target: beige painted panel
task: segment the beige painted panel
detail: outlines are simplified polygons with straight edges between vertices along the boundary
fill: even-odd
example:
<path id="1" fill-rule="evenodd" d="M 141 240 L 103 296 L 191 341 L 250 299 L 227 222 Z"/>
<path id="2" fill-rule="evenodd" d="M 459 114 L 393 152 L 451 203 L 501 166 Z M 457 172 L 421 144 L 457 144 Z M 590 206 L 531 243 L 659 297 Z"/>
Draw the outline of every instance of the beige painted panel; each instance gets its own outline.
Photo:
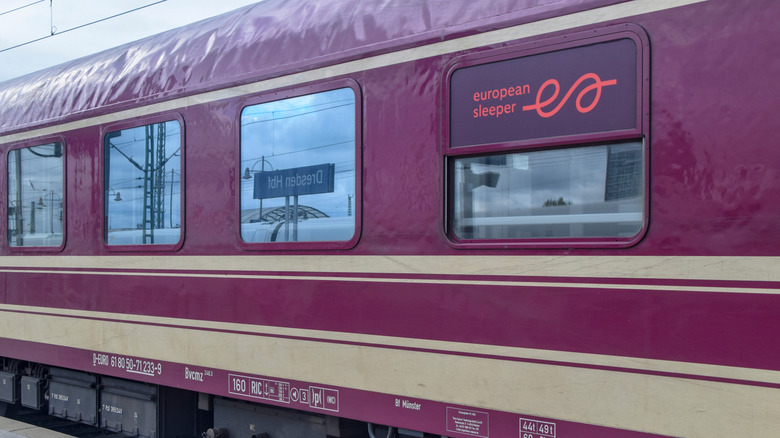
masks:
<path id="1" fill-rule="evenodd" d="M 546 365 L 516 361 L 379 347 L 219 332 L 60 316 L 4 312 L 0 321 L 0 332 L 9 337 L 94 351 L 128 355 L 279 378 L 309 381 L 330 385 L 538 416 L 555 419 L 637 430 L 673 436 L 699 437 L 744 436 L 767 437 L 780 430 L 780 390 L 763 387 L 590 369 L 567 365 Z"/>
<path id="2" fill-rule="evenodd" d="M 175 271 L 188 271 L 186 276 L 226 277 L 223 273 L 200 274 L 199 270 L 212 272 L 223 270 L 249 273 L 248 278 L 257 278 L 252 272 L 300 272 L 319 275 L 315 279 L 321 279 L 320 275 L 330 273 L 349 273 L 359 278 L 333 277 L 337 281 L 372 281 L 365 274 L 437 275 L 502 276 L 527 276 L 559 278 L 594 278 L 694 280 L 780 281 L 780 257 L 676 256 L 396 256 L 311 256 L 291 255 L 282 257 L 253 255 L 231 256 L 168 256 L 147 255 L 143 256 L 0 256 L 0 272 L 19 272 L 32 270 L 46 273 L 53 269 L 92 269 L 96 271 L 71 271 L 73 275 L 109 274 L 116 269 L 131 269 L 149 272 L 131 273 L 124 272 L 120 275 L 177 275 Z M 676 286 L 649 286 L 639 284 L 642 289 L 674 290 L 759 291 L 752 288 L 682 287 Z M 422 283 L 426 280 L 404 279 L 390 280 L 376 279 L 376 281 L 412 282 Z M 492 281 L 479 284 L 508 284 L 504 282 Z M 615 288 L 631 288 L 631 285 L 616 285 Z M 266 278 L 293 278 L 281 276 L 262 276 Z M 159 271 L 174 271 L 170 273 L 156 274 Z M 241 274 L 227 277 L 241 278 Z M 431 280 L 439 283 L 447 279 Z M 307 279 L 296 275 L 296 279 Z"/>
<path id="3" fill-rule="evenodd" d="M 563 363 L 631 370 L 697 376 L 716 379 L 726 379 L 780 385 L 780 371 L 652 359 L 560 351 L 434 340 L 293 328 L 150 316 L 13 305 L 0 305 L 0 311 L 34 313 L 67 318 L 106 319 L 130 327 L 135 324 L 163 325 L 181 328 L 186 334 L 193 330 L 206 331 L 237 332 L 266 337 L 290 337 L 310 339 L 318 342 L 364 344 L 392 348 L 405 348 L 440 352 L 444 354 L 460 354 Z M 58 345 L 68 345 L 52 342 L 52 335 L 46 335 L 43 342 Z M 127 336 L 129 328 L 125 328 L 121 334 L 111 336 Z M 39 331 L 31 327 L 28 332 Z"/>

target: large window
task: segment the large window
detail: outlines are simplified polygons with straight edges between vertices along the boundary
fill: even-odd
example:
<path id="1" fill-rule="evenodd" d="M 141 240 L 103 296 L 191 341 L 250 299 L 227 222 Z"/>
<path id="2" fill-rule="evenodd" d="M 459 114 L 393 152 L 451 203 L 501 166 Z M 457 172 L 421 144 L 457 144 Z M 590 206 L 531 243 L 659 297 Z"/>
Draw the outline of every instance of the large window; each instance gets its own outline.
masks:
<path id="1" fill-rule="evenodd" d="M 509 247 L 625 247 L 635 244 L 642 238 L 647 226 L 648 160 L 648 39 L 643 29 L 634 26 L 608 28 L 549 40 L 549 44 L 535 43 L 464 56 L 454 61 L 446 81 L 447 105 L 445 156 L 447 172 L 447 228 L 453 243 L 460 246 Z"/>
<path id="2" fill-rule="evenodd" d="M 642 143 L 637 141 L 617 144 L 523 152 L 455 159 L 453 163 L 453 233 L 459 239 L 503 239 L 630 238 L 639 232 L 644 222 L 644 153 Z"/>
<path id="3" fill-rule="evenodd" d="M 343 242 L 352 240 L 356 233 L 356 210 L 355 206 L 356 180 L 356 99 L 353 88 L 339 88 L 245 107 L 241 115 L 241 194 L 240 207 L 242 240 L 247 243 L 293 242 Z"/>
<path id="4" fill-rule="evenodd" d="M 11 150 L 8 155 L 7 204 L 8 219 L 7 226 L 8 242 L 11 247 L 61 247 L 64 242 L 64 176 L 63 145 L 59 142 L 51 143 Z"/>
<path id="5" fill-rule="evenodd" d="M 104 138 L 105 158 L 105 237 L 107 245 L 172 245 L 180 242 L 182 235 L 182 181 L 181 124 L 176 121 L 166 121 L 109 132 Z"/>

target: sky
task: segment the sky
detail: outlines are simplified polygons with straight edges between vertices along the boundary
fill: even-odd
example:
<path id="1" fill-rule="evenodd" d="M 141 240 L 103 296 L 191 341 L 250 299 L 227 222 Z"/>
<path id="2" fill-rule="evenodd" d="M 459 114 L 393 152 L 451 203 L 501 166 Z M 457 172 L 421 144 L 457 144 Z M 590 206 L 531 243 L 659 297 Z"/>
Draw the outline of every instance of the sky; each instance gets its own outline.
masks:
<path id="1" fill-rule="evenodd" d="M 241 179 L 241 209 L 267 212 L 275 208 L 283 208 L 293 193 L 302 193 L 298 203 L 318 210 L 331 218 L 345 218 L 350 214 L 350 200 L 355 193 L 355 94 L 351 87 L 327 91 L 249 106 L 242 111 L 241 168 L 247 170 L 255 179 Z M 353 220 L 334 220 L 320 225 L 309 233 L 299 235 L 298 240 L 349 240 L 354 233 L 355 225 Z M 245 221 L 240 227 L 245 242 L 266 239 L 260 228 L 274 229 L 275 225 L 266 226 Z M 309 166 L 321 166 L 333 164 L 333 184 L 329 192 L 323 169 L 316 171 L 322 180 L 315 183 L 297 180 L 296 176 L 315 175 Z M 256 178 L 262 192 L 265 187 L 266 196 L 254 192 Z M 257 217 L 247 216 L 250 222 Z"/>
<path id="2" fill-rule="evenodd" d="M 0 82 L 117 46 L 258 2 L 257 0 L 0 0 Z M 38 39 L 42 40 L 12 48 L 18 45 Z M 96 21 L 101 22 L 83 26 Z M 114 18 L 105 18 L 120 15 Z"/>

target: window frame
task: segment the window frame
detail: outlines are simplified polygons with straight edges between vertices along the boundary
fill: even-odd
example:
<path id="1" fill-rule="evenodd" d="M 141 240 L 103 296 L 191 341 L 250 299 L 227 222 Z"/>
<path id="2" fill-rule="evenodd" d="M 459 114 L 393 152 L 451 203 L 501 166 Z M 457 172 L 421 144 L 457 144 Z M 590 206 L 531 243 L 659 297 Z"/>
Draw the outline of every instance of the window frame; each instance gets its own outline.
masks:
<path id="1" fill-rule="evenodd" d="M 650 142 L 649 121 L 650 85 L 649 38 L 642 28 L 633 24 L 621 24 L 533 41 L 469 54 L 454 58 L 448 65 L 442 85 L 442 96 L 443 114 L 441 127 L 444 185 L 443 228 L 450 246 L 461 249 L 486 248 L 625 248 L 633 246 L 643 239 L 649 226 L 650 208 Z M 480 239 L 467 239 L 456 236 L 453 228 L 454 212 L 454 164 L 457 159 L 482 156 L 617 144 L 632 141 L 641 142 L 643 150 L 643 219 L 639 230 L 631 237 L 575 237 L 553 238 Z M 484 144 L 453 146 L 451 138 L 451 87 L 453 74 L 460 69 L 497 62 L 571 49 L 630 38 L 636 45 L 636 119 L 634 128 L 599 132 L 589 132 Z"/>
<path id="2" fill-rule="evenodd" d="M 115 252 L 170 252 L 180 250 L 185 240 L 186 228 L 186 171 L 185 167 L 186 161 L 186 128 L 183 116 L 177 112 L 173 112 L 119 121 L 101 126 L 100 133 L 100 184 L 102 216 L 100 241 L 103 248 L 108 251 Z M 110 133 L 118 131 L 139 128 L 154 124 L 173 121 L 178 122 L 180 129 L 180 185 L 181 189 L 180 196 L 180 235 L 178 241 L 172 244 L 134 244 L 112 245 L 107 243 L 108 231 L 108 200 L 110 196 L 106 170 L 109 164 L 109 155 L 106 150 L 106 136 Z"/>
<path id="3" fill-rule="evenodd" d="M 238 133 L 236 148 L 237 164 L 236 179 L 239 189 L 235 198 L 235 211 L 234 216 L 237 221 L 236 234 L 238 245 L 242 249 L 252 251 L 260 250 L 269 251 L 342 250 L 354 248 L 360 239 L 362 230 L 362 151 L 363 147 L 362 134 L 362 93 L 358 82 L 349 78 L 344 78 L 323 82 L 274 90 L 245 98 L 241 101 L 236 116 Z M 353 236 L 348 240 L 342 241 L 308 241 L 286 242 L 247 242 L 242 238 L 241 207 L 241 183 L 244 172 L 242 165 L 242 152 L 241 148 L 243 133 L 241 118 L 244 111 L 251 106 L 331 91 L 350 87 L 354 94 L 355 114 L 354 127 L 355 133 L 354 158 L 355 168 L 354 195 L 352 199 L 352 215 L 355 219 Z"/>
<path id="4" fill-rule="evenodd" d="M 68 169 L 67 166 L 67 145 L 63 135 L 58 134 L 49 136 L 36 138 L 10 144 L 5 153 L 2 165 L 5 177 L 2 182 L 4 188 L 5 200 L 3 203 L 3 212 L 5 219 L 5 231 L 4 245 L 12 253 L 57 253 L 61 252 L 65 249 L 67 242 L 67 210 L 67 192 Z M 12 151 L 24 149 L 32 147 L 48 145 L 54 143 L 60 143 L 62 151 L 62 220 L 62 242 L 56 246 L 12 246 L 8 238 L 9 222 L 8 224 L 9 192 L 8 180 L 10 175 L 10 170 L 8 167 L 8 161 Z"/>

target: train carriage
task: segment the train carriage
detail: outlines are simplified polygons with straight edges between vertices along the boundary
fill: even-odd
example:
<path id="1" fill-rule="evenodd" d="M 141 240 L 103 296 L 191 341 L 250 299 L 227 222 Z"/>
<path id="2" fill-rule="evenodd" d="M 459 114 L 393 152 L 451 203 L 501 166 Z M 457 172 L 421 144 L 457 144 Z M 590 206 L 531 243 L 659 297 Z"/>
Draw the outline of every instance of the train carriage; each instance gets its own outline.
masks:
<path id="1" fill-rule="evenodd" d="M 770 0 L 569 0 L 543 1 L 267 0 L 246 8 L 0 84 L 0 212 L 7 236 L 0 243 L 0 411 L 31 409 L 133 436 L 298 437 L 604 438 L 774 436 L 780 428 L 780 297 L 780 151 L 773 144 L 780 130 L 776 117 L 780 4 Z"/>

